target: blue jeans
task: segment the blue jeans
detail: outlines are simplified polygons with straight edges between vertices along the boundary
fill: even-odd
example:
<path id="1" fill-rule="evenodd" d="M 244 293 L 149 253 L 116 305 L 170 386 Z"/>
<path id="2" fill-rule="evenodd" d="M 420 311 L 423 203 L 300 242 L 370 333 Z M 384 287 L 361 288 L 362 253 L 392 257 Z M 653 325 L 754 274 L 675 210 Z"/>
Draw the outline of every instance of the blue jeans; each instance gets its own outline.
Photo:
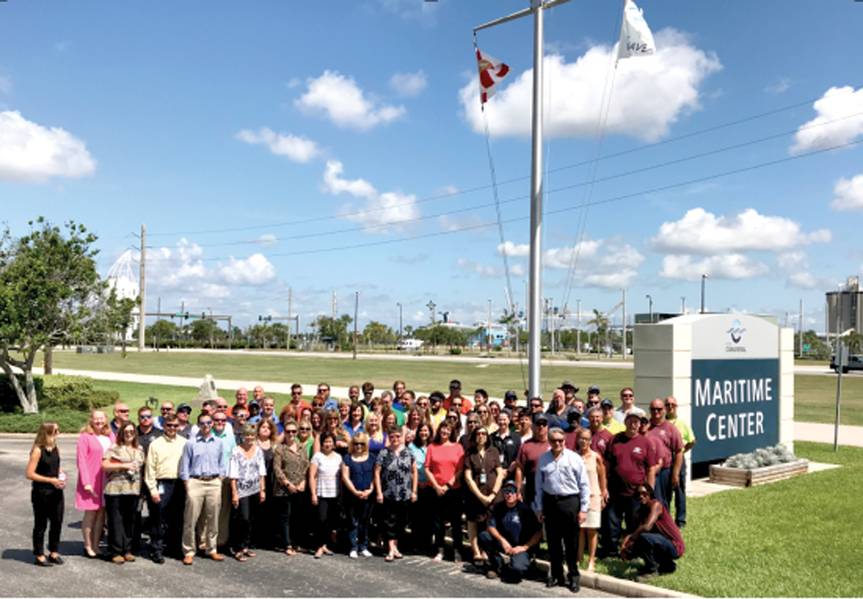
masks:
<path id="1" fill-rule="evenodd" d="M 361 551 L 368 548 L 368 529 L 372 507 L 372 502 L 371 497 L 365 500 L 361 500 L 352 495 L 348 500 L 348 506 L 350 521 L 349 541 L 351 545 L 351 549 L 355 551 Z"/>
<path id="2" fill-rule="evenodd" d="M 650 571 L 658 571 L 664 573 L 673 572 L 676 568 L 674 561 L 679 557 L 676 549 L 671 541 L 666 537 L 659 533 L 643 533 L 634 541 L 632 553 L 634 557 L 640 557 L 644 560 L 646 569 Z"/>
<path id="3" fill-rule="evenodd" d="M 640 504 L 637 497 L 631 496 L 618 495 L 613 497 L 607 507 L 608 535 L 608 549 L 614 554 L 618 553 L 621 538 L 624 518 L 628 530 L 634 530 L 638 525 L 636 517 L 636 513 Z"/>
<path id="4" fill-rule="evenodd" d="M 667 509 L 670 509 L 670 504 L 672 497 L 672 493 L 671 474 L 672 470 L 671 466 L 666 468 L 662 468 L 657 474 L 655 484 L 655 497 L 660 500 Z"/>
<path id="5" fill-rule="evenodd" d="M 493 569 L 498 572 L 502 580 L 509 582 L 518 583 L 524 578 L 529 568 L 531 556 L 529 551 L 522 552 L 511 556 L 508 563 L 504 563 L 504 558 L 502 557 L 503 549 L 500 543 L 486 530 L 479 533 L 478 538 L 479 547 L 487 554 Z M 510 544 L 516 544 L 514 541 Z"/>
<path id="6" fill-rule="evenodd" d="M 686 524 L 686 488 L 687 466 L 685 458 L 682 464 L 680 475 L 679 486 L 673 490 L 675 514 L 675 522 L 680 529 Z"/>

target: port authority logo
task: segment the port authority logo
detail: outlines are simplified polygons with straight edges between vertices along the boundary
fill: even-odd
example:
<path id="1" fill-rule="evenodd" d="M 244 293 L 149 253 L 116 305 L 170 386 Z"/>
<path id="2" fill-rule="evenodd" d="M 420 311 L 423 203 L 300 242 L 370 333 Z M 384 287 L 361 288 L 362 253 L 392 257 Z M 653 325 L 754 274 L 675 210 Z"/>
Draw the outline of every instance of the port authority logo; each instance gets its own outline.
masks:
<path id="1" fill-rule="evenodd" d="M 729 338 L 729 342 L 726 342 L 726 352 L 746 352 L 746 347 L 741 343 L 746 330 L 738 319 L 735 319 L 732 323 L 730 327 L 726 332 Z"/>

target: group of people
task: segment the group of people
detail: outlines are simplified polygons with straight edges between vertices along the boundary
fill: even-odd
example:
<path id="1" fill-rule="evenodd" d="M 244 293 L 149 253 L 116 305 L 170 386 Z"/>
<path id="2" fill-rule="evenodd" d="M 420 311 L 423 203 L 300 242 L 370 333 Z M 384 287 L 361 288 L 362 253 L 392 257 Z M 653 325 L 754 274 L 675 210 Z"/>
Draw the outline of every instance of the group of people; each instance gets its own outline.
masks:
<path id="1" fill-rule="evenodd" d="M 149 557 L 158 564 L 170 555 L 191 566 L 197 554 L 219 562 L 228 554 L 241 563 L 255 556 L 256 549 L 271 548 L 291 556 L 306 548 L 318 559 L 342 547 L 351 558 L 370 557 L 374 547 L 390 562 L 402 558 L 402 550 L 476 563 L 490 576 L 518 583 L 526 574 L 544 534 L 551 564 L 547 584 L 579 589 L 579 563 L 592 572 L 598 555 L 643 559 L 642 575 L 671 572 L 685 549 L 680 529 L 685 523 L 685 454 L 695 442 L 690 428 L 677 417 L 675 397 L 652 400 L 648 414 L 636 406 L 632 388 L 622 389 L 618 408 L 591 386 L 584 401 L 571 381 L 564 381 L 548 402 L 531 396 L 523 406 L 514 390 L 505 392 L 502 404 L 480 388 L 467 398 L 458 380 L 452 380 L 448 392 L 416 396 L 402 380 L 377 395 L 373 383 L 351 386 L 345 399 L 331 397 L 329 384 L 319 383 L 312 401 L 305 400 L 302 385 L 292 385 L 291 397 L 279 411 L 261 387 L 237 390 L 233 406 L 222 398 L 204 401 L 193 424 L 190 405 L 162 402 L 158 417 L 147 405 L 138 409 L 135 423 L 126 404 L 115 404 L 112 418 L 96 409 L 78 436 L 75 505 L 81 512 L 84 555 L 97 558 L 107 517 L 107 558 L 118 565 L 133 561 L 143 548 L 142 535 L 148 535 Z M 36 564 L 47 567 L 64 563 L 58 551 L 66 477 L 60 463 L 57 423 L 45 422 L 39 430 L 28 463 L 34 513 L 33 544 Z M 447 557 L 445 536 L 449 528 L 453 553 Z M 50 523 L 47 554 L 42 543 Z"/>

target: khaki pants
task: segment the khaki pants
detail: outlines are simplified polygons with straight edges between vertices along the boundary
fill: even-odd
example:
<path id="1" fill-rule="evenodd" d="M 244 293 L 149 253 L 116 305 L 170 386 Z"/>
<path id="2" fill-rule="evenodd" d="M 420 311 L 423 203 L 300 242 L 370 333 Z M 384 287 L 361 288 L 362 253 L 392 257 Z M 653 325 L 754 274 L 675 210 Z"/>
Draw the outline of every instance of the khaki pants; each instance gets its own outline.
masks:
<path id="1" fill-rule="evenodd" d="M 205 535 L 206 553 L 212 553 L 217 551 L 219 513 L 222 495 L 222 481 L 218 478 L 208 481 L 197 479 L 189 479 L 187 483 L 187 493 L 184 517 L 182 543 L 182 548 L 184 555 L 193 555 L 196 550 L 196 524 L 203 515 L 203 528 Z"/>

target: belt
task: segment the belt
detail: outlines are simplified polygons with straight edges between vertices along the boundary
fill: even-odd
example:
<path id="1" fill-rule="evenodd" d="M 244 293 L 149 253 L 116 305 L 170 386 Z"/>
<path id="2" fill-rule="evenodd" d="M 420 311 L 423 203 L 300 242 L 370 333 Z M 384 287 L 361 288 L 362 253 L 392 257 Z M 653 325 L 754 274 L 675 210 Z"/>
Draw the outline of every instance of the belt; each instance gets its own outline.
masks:
<path id="1" fill-rule="evenodd" d="M 568 499 L 573 498 L 579 498 L 580 496 L 579 494 L 559 495 L 550 493 L 543 491 L 544 499 L 547 498 L 559 501 Z"/>
<path id="2" fill-rule="evenodd" d="M 219 478 L 219 477 L 220 476 L 217 475 L 213 476 L 195 476 L 189 477 L 197 480 L 206 481 L 210 481 Z"/>

